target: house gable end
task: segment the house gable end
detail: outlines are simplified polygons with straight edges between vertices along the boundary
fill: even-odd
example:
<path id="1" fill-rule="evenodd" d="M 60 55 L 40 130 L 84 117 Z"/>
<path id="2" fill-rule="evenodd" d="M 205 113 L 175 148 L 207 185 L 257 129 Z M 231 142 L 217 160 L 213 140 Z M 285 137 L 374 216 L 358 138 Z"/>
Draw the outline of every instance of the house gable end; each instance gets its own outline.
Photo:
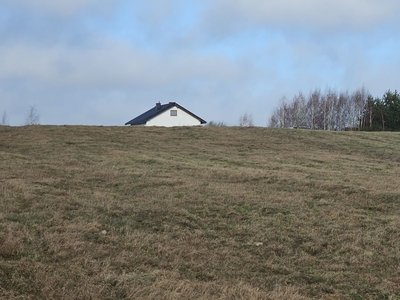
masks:
<path id="1" fill-rule="evenodd" d="M 167 104 L 162 105 L 157 102 L 156 106 L 135 118 L 124 124 L 127 125 L 135 125 L 158 126 L 189 126 L 205 124 L 207 122 L 194 114 L 178 104 L 174 102 L 170 102 Z M 174 108 L 181 111 L 177 115 L 173 116 L 170 115 L 169 111 Z"/>

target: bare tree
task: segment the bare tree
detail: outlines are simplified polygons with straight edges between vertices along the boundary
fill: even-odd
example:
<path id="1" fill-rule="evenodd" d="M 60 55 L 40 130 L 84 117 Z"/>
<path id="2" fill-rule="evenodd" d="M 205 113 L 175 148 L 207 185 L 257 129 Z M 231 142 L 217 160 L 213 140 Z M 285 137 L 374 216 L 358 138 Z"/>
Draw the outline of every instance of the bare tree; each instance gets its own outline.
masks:
<path id="1" fill-rule="evenodd" d="M 336 128 L 336 124 L 334 123 L 335 117 L 337 113 L 337 109 L 338 97 L 336 91 L 331 89 L 328 89 L 326 93 L 327 107 L 327 130 L 332 130 Z"/>
<path id="2" fill-rule="evenodd" d="M 327 95 L 322 95 L 321 100 L 321 106 L 323 119 L 322 120 L 322 127 L 325 131 L 326 129 L 326 117 L 328 109 L 327 101 L 326 96 Z"/>
<path id="3" fill-rule="evenodd" d="M 349 99 L 349 95 L 347 91 L 345 92 L 341 92 L 339 95 L 336 107 L 336 122 L 335 120 L 337 130 L 342 130 L 346 127 L 346 123 L 345 123 L 347 118 L 348 112 L 346 109 L 348 105 Z"/>
<path id="4" fill-rule="evenodd" d="M 306 103 L 305 98 L 302 93 L 303 92 L 299 92 L 293 99 L 292 104 L 292 108 L 291 110 L 293 114 L 293 122 L 292 126 L 295 127 L 300 128 L 307 127 L 306 123 L 307 111 Z"/>
<path id="5" fill-rule="evenodd" d="M 372 96 L 370 95 L 369 95 L 366 103 L 365 112 L 365 119 L 366 119 L 365 123 L 365 127 L 367 127 L 367 121 L 368 123 L 368 127 L 371 128 L 372 128 L 373 120 L 375 116 L 374 115 L 374 110 L 375 102 Z"/>
<path id="6" fill-rule="evenodd" d="M 307 104 L 307 109 L 309 113 L 308 120 L 308 127 L 311 129 L 316 129 L 317 112 L 321 96 L 321 92 L 320 91 L 316 89 L 309 96 L 309 98 Z"/>
<path id="7" fill-rule="evenodd" d="M 27 126 L 34 125 L 39 125 L 40 120 L 40 116 L 38 113 L 35 105 L 31 105 L 31 106 L 25 121 L 25 125 L 29 125 Z"/>
<path id="8" fill-rule="evenodd" d="M 278 120 L 276 112 L 274 112 L 270 118 L 268 122 L 267 127 L 273 128 L 277 128 L 281 127 L 279 125 L 279 120 Z"/>
<path id="9" fill-rule="evenodd" d="M 364 87 L 362 88 L 357 90 L 353 93 L 351 95 L 350 100 L 350 109 L 349 107 L 350 115 L 349 122 L 350 126 L 354 128 L 358 128 L 362 127 L 362 118 L 363 114 L 366 104 L 366 102 L 368 98 L 368 94 Z"/>
<path id="10" fill-rule="evenodd" d="M 367 106 L 368 99 L 369 93 L 364 86 L 356 91 L 357 95 L 356 100 L 355 106 L 356 104 L 357 118 L 359 130 L 365 127 L 366 121 L 365 117 L 365 113 L 364 113 Z"/>
<path id="11" fill-rule="evenodd" d="M 245 114 L 243 115 L 241 115 L 239 119 L 239 126 L 242 127 L 252 127 L 254 126 L 253 122 L 253 118 L 252 114 L 243 113 Z"/>
<path id="12" fill-rule="evenodd" d="M 289 108 L 287 104 L 287 99 L 283 96 L 280 100 L 280 104 L 279 108 L 275 110 L 269 121 L 269 127 L 278 128 L 284 128 L 288 126 L 289 112 Z"/>
<path id="13" fill-rule="evenodd" d="M 8 126 L 9 125 L 8 120 L 7 113 L 8 112 L 4 111 L 2 116 L 2 120 L 0 125 L 4 126 Z"/>
<path id="14" fill-rule="evenodd" d="M 269 121 L 269 127 L 286 128 L 296 127 L 299 128 L 306 128 L 324 130 L 342 130 L 348 127 L 359 127 L 364 128 L 368 122 L 371 124 L 373 116 L 369 115 L 369 120 L 366 118 L 368 106 L 368 99 L 370 99 L 369 105 L 373 106 L 373 101 L 365 88 L 359 89 L 350 95 L 347 91 L 338 93 L 335 89 L 327 88 L 323 94 L 317 89 L 312 91 L 309 95 L 307 100 L 301 92 L 294 96 L 291 102 L 287 102 L 286 98 L 281 98 L 279 107 L 275 109 Z"/>

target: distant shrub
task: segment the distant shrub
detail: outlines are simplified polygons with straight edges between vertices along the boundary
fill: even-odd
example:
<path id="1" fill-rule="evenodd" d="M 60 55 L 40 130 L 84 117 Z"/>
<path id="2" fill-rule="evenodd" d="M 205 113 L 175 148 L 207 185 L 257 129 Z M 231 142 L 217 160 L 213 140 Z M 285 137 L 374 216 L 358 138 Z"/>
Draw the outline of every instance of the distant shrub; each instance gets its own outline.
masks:
<path id="1" fill-rule="evenodd" d="M 223 121 L 211 121 L 209 122 L 208 122 L 207 126 L 221 127 L 225 127 L 228 125 Z"/>
<path id="2" fill-rule="evenodd" d="M 242 127 L 254 127 L 253 118 L 252 114 L 244 113 L 244 114 L 240 116 L 239 121 L 239 126 Z"/>
<path id="3" fill-rule="evenodd" d="M 8 112 L 4 111 L 2 117 L 0 125 L 3 126 L 7 126 L 9 125 L 8 120 L 7 113 Z"/>

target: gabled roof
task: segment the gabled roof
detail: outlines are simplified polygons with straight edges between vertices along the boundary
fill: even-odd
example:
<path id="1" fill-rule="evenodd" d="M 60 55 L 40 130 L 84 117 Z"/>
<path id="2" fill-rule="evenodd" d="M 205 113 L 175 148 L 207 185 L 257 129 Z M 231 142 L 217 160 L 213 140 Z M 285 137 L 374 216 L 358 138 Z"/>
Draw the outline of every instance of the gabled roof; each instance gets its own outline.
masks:
<path id="1" fill-rule="evenodd" d="M 166 111 L 176 106 L 178 108 L 184 111 L 193 117 L 199 120 L 201 124 L 203 124 L 207 123 L 207 122 L 194 114 L 186 109 L 175 102 L 170 102 L 167 104 L 163 104 L 157 103 L 156 106 L 135 118 L 124 124 L 127 125 L 142 125 L 146 124 L 149 120 Z"/>

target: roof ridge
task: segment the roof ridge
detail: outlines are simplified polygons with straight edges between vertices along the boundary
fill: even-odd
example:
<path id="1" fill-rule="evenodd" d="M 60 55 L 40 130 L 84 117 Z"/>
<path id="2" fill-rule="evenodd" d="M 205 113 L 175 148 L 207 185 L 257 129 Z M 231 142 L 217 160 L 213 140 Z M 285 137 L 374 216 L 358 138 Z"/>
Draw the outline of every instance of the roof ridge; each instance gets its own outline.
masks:
<path id="1" fill-rule="evenodd" d="M 152 108 L 140 115 L 126 123 L 124 124 L 127 125 L 142 125 L 146 124 L 149 120 L 155 117 L 170 108 L 174 106 L 178 107 L 179 108 L 188 114 L 200 121 L 201 125 L 206 123 L 206 121 L 197 116 L 177 103 L 175 102 L 170 102 L 166 104 L 162 104 L 159 102 L 157 102 L 155 107 Z"/>

